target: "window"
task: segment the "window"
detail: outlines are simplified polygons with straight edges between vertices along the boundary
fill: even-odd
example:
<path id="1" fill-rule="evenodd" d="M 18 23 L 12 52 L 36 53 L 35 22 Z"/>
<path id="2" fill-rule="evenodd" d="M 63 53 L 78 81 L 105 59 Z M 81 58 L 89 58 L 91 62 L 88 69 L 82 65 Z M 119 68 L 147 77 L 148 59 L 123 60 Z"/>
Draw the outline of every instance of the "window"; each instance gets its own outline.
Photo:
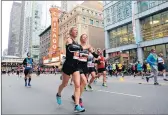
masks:
<path id="1" fill-rule="evenodd" d="M 93 25 L 93 21 L 94 20 L 90 19 L 90 24 Z"/>
<path id="2" fill-rule="evenodd" d="M 144 11 L 148 10 L 148 5 L 149 1 L 142 1 L 138 2 L 138 10 L 139 14 L 140 12 L 144 12 Z"/>
<path id="3" fill-rule="evenodd" d="M 120 27 L 119 27 L 115 29 L 111 30 L 109 36 L 110 34 L 110 47 L 112 48 L 121 46 L 129 44 L 135 43 L 134 36 L 133 37 L 133 32 L 130 30 L 132 30 L 131 25 L 133 24 L 127 24 L 127 25 Z"/>
<path id="4" fill-rule="evenodd" d="M 146 18 L 141 20 L 142 30 L 142 34 L 144 42 L 145 41 L 156 39 L 166 37 L 168 36 L 168 23 L 166 22 L 168 18 L 167 19 L 168 13 L 166 12 L 162 12 L 164 13 L 160 13 Z"/>
<path id="5" fill-rule="evenodd" d="M 97 13 L 95 13 L 95 16 L 97 16 Z"/>
<path id="6" fill-rule="evenodd" d="M 96 21 L 96 26 L 99 26 L 99 21 Z"/>
<path id="7" fill-rule="evenodd" d="M 68 29 L 68 25 L 67 23 L 67 27 Z"/>
<path id="8" fill-rule="evenodd" d="M 76 23 L 76 19 L 75 17 L 74 23 Z"/>
<path id="9" fill-rule="evenodd" d="M 83 17 L 83 21 L 85 24 L 85 17 Z"/>
<path id="10" fill-rule="evenodd" d="M 82 9 L 82 12 L 84 12 L 84 9 Z"/>
<path id="11" fill-rule="evenodd" d="M 89 10 L 86 11 L 89 13 Z"/>

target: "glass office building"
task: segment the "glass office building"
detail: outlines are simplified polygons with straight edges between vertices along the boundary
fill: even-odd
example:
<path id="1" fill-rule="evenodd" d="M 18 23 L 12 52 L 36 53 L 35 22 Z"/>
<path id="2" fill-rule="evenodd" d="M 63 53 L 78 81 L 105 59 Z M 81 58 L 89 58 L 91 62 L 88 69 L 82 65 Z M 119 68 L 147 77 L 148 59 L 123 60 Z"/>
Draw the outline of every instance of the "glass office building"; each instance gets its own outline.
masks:
<path id="1" fill-rule="evenodd" d="M 137 61 L 141 61 L 142 62 L 146 59 L 149 54 L 151 49 L 155 48 L 157 53 L 163 52 L 166 65 L 168 65 L 168 1 L 162 0 L 158 1 L 104 1 L 104 22 L 105 36 L 105 40 L 106 52 L 108 57 L 111 58 L 112 54 L 118 52 L 129 54 L 129 63 L 133 63 Z"/>

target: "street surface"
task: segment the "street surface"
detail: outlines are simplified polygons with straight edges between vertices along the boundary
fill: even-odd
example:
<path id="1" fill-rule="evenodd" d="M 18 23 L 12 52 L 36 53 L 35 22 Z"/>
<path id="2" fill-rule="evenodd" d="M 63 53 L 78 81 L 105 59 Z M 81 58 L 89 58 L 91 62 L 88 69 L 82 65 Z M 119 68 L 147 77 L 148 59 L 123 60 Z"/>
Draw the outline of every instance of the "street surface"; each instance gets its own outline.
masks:
<path id="1" fill-rule="evenodd" d="M 133 76 L 127 76 L 123 80 L 119 78 L 113 77 L 108 77 L 107 82 L 108 87 L 101 87 L 102 82 L 101 78 L 97 83 L 92 85 L 95 91 L 85 91 L 82 95 L 86 112 L 79 114 L 168 114 L 168 82 L 162 80 L 162 78 L 159 78 L 159 82 L 162 86 L 153 86 L 153 79 L 150 79 L 150 82 L 148 83 L 140 77 L 133 78 Z M 46 75 L 42 74 L 40 77 L 36 77 L 34 74 L 31 82 L 32 86 L 31 88 L 24 87 L 24 78 L 17 79 L 17 76 L 14 74 L 10 76 L 6 75 L 2 75 L 2 114 L 74 114 L 73 110 L 74 108 L 74 104 L 71 99 L 71 94 L 72 96 L 74 90 L 73 86 L 68 85 L 63 91 L 62 95 L 63 105 L 57 105 L 55 96 L 58 88 L 58 86 L 61 82 L 60 75 Z"/>

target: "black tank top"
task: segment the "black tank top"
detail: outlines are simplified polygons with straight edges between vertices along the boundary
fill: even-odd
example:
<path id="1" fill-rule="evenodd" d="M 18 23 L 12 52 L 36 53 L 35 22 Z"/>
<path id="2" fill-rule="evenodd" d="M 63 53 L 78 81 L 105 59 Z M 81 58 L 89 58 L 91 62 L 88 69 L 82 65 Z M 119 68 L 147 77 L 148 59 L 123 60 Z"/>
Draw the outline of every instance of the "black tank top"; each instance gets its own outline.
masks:
<path id="1" fill-rule="evenodd" d="M 89 53 L 89 50 L 88 49 L 84 49 L 80 52 L 80 56 L 79 63 L 81 65 L 87 66 L 87 62 Z M 85 58 L 85 56 L 86 56 L 86 57 Z"/>
<path id="2" fill-rule="evenodd" d="M 74 59 L 74 52 L 70 52 L 68 48 L 68 45 L 66 45 L 66 60 L 65 61 L 69 60 L 67 61 L 70 62 L 76 62 L 78 61 Z M 79 45 L 81 47 L 79 44 L 72 39 L 73 43 L 72 41 L 72 44 Z"/>

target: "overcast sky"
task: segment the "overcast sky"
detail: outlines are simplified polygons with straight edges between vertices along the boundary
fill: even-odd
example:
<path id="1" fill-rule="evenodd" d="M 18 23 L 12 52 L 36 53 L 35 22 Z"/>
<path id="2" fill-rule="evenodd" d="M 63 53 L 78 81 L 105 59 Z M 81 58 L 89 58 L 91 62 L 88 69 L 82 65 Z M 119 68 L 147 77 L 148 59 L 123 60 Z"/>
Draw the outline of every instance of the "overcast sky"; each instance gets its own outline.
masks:
<path id="1" fill-rule="evenodd" d="M 13 2 L 14 1 L 2 1 L 2 51 L 3 51 L 8 48 L 8 40 L 9 30 L 10 18 L 10 14 Z M 45 5 L 46 1 L 41 1 L 43 4 L 43 8 L 42 12 L 45 12 L 45 10 L 48 10 L 51 4 L 54 4 L 58 6 L 61 6 L 61 2 L 59 1 L 47 1 L 47 5 Z M 43 13 L 42 18 L 42 22 L 44 25 L 46 18 L 46 13 Z M 48 19 L 49 15 L 48 13 L 47 19 L 48 23 L 47 21 L 47 27 L 50 23 L 50 19 L 49 17 Z M 82 3 L 84 1 L 78 1 L 78 3 Z M 16 2 L 20 2 L 21 3 L 20 1 L 16 1 Z"/>

